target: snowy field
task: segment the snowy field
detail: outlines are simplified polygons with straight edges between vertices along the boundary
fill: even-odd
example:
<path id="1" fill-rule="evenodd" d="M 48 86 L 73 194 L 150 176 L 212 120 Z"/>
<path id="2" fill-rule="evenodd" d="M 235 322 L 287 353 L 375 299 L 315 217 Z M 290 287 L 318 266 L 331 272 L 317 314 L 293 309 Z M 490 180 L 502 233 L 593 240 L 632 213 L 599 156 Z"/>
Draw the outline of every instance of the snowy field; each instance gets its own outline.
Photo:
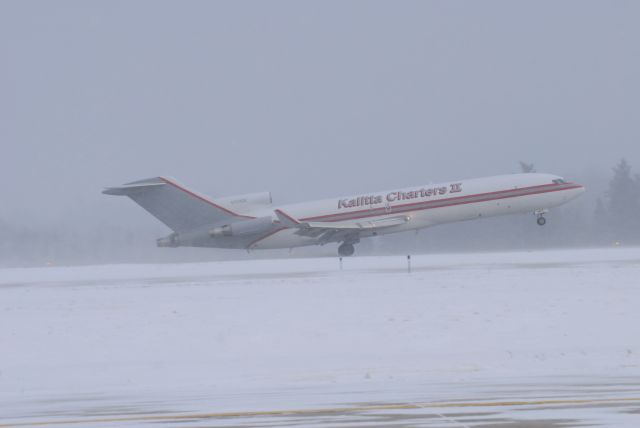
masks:
<path id="1" fill-rule="evenodd" d="M 345 259 L 342 271 L 336 258 L 271 260 L 195 264 L 64 267 L 0 270 L 0 426 L 58 425 L 95 426 L 393 426 L 463 427 L 516 426 L 528 420 L 536 427 L 580 425 L 639 427 L 640 423 L 640 248 L 414 256 L 409 274 L 404 257 L 364 257 Z"/>

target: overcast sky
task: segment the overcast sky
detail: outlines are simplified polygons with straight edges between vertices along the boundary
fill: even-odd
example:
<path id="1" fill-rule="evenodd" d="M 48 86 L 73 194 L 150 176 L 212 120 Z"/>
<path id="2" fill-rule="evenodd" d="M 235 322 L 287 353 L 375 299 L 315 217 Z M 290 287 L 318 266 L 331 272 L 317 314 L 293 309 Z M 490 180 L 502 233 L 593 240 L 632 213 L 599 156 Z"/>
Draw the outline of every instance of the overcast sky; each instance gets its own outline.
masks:
<path id="1" fill-rule="evenodd" d="M 128 200 L 100 195 L 101 187 L 164 174 L 213 196 L 271 190 L 277 203 L 421 184 L 433 181 L 517 172 L 519 159 L 535 162 L 539 170 L 569 176 L 596 170 L 608 175 L 608 168 L 624 155 L 640 171 L 640 2 L 632 1 L 305 2 L 15 1 L 0 1 L 0 138 L 3 156 L 0 171 L 0 220 L 14 224 L 58 224 L 151 223 L 156 221 Z"/>

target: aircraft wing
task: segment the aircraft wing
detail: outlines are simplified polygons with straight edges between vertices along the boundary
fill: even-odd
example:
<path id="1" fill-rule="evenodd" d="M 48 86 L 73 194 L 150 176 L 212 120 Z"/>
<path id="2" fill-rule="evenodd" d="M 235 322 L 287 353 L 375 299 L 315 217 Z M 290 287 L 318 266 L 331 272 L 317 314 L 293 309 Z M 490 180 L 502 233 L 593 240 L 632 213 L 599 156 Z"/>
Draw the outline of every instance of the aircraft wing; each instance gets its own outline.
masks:
<path id="1" fill-rule="evenodd" d="M 288 228 L 298 228 L 297 233 L 300 235 L 319 238 L 325 242 L 341 240 L 344 236 L 366 231 L 373 231 L 385 228 L 404 224 L 410 220 L 410 216 L 395 216 L 383 218 L 375 220 L 351 221 L 323 222 L 301 222 L 288 215 L 280 210 L 275 210 L 276 215 L 282 225 Z"/>

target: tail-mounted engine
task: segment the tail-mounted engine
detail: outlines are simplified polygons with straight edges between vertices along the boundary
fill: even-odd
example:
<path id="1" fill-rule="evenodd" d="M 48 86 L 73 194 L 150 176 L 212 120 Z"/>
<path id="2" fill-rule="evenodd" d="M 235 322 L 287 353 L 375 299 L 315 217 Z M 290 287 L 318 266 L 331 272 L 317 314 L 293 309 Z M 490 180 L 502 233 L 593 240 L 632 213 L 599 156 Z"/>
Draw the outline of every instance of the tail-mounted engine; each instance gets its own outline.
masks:
<path id="1" fill-rule="evenodd" d="M 271 228 L 273 224 L 273 220 L 271 216 L 267 216 L 254 219 L 241 221 L 213 228 L 209 230 L 209 236 L 213 237 L 236 236 L 243 236 L 257 234 L 266 231 Z"/>
<path id="2" fill-rule="evenodd" d="M 271 216 L 268 216 L 259 218 L 247 220 L 243 220 L 209 229 L 198 229 L 181 233 L 173 233 L 163 238 L 157 239 L 157 247 L 163 247 L 196 246 L 207 246 L 207 241 L 212 238 L 231 237 L 240 237 L 263 233 L 268 231 L 273 226 L 273 220 Z"/>

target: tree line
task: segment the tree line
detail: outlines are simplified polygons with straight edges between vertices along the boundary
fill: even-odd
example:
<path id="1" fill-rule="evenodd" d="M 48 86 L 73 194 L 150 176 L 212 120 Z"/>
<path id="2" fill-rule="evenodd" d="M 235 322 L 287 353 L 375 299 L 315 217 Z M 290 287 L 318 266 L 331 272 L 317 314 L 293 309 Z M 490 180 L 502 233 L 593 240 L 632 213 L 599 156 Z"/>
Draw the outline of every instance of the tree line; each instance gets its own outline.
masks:
<path id="1" fill-rule="evenodd" d="M 597 247 L 640 245 L 640 174 L 635 174 L 630 163 L 623 159 L 611 169 L 610 176 L 603 179 L 597 175 L 582 177 L 595 186 L 587 186 L 587 193 L 566 205 L 554 209 L 547 215 L 548 221 L 544 227 L 536 226 L 534 214 L 528 214 L 491 218 L 476 221 L 447 224 L 414 232 L 396 234 L 362 240 L 358 245 L 357 254 L 362 255 L 453 252 L 466 251 L 501 251 L 575 247 Z M 290 257 L 289 251 L 271 251 L 255 252 L 249 255 L 245 252 L 210 249 L 159 249 L 155 247 L 155 236 L 149 235 L 121 224 L 70 230 L 40 228 L 36 225 L 14 225 L 0 219 L 0 266 L 19 266 L 132 262 L 202 261 L 239 258 Z M 294 248 L 293 256 L 326 256 L 335 254 L 335 247 L 329 245 L 322 247 Z M 534 164 L 520 162 L 521 172 L 536 172 Z"/>
<path id="2" fill-rule="evenodd" d="M 595 243 L 634 244 L 640 243 L 640 174 L 633 174 L 631 165 L 623 158 L 612 170 L 613 174 L 606 193 L 597 199 L 594 215 L 594 239 Z"/>

